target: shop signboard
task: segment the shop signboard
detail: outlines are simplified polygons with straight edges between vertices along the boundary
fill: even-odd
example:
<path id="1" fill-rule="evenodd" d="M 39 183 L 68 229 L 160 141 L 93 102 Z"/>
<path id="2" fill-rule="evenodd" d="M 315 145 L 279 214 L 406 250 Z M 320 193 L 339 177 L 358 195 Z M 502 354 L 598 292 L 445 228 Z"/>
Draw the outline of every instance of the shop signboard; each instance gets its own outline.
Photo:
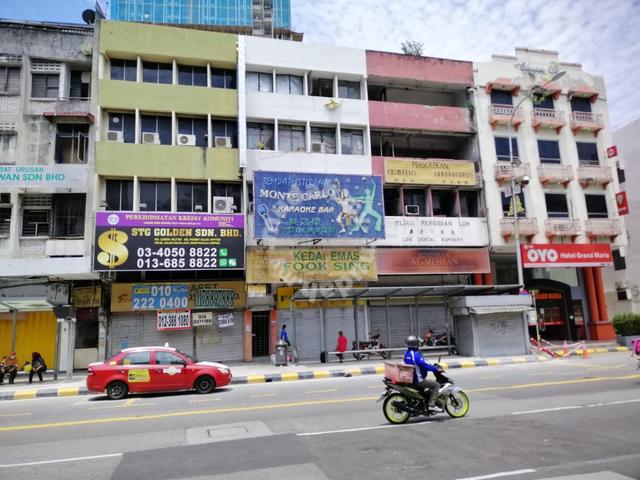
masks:
<path id="1" fill-rule="evenodd" d="M 192 323 L 193 327 L 208 326 L 213 326 L 213 312 L 192 312 Z"/>
<path id="2" fill-rule="evenodd" d="M 629 214 L 629 207 L 628 200 L 625 190 L 620 192 L 616 193 L 615 198 L 619 216 L 625 215 Z"/>
<path id="3" fill-rule="evenodd" d="M 96 212 L 94 271 L 100 271 L 223 270 L 235 270 L 244 268 L 244 216 L 240 214 L 212 214 L 145 212 Z"/>
<path id="4" fill-rule="evenodd" d="M 609 266 L 613 264 L 613 258 L 611 248 L 609 244 L 528 244 L 521 246 L 522 260 L 524 268 L 548 268 L 571 267 L 594 267 Z"/>
<path id="5" fill-rule="evenodd" d="M 174 309 L 179 308 L 187 308 L 189 299 L 189 290 L 187 284 L 135 284 L 132 289 L 132 305 L 134 310 Z"/>
<path id="6" fill-rule="evenodd" d="M 381 177 L 364 175 L 317 174 L 255 171 L 254 176 L 254 185 L 255 238 L 279 237 L 284 238 L 384 238 L 384 214 Z"/>
<path id="7" fill-rule="evenodd" d="M 489 245 L 487 222 L 485 218 L 458 217 L 385 217 L 385 228 L 386 238 L 375 241 L 377 246 L 413 246 L 418 247 L 422 246 L 437 247 L 480 247 Z"/>
<path id="8" fill-rule="evenodd" d="M 385 183 L 404 184 L 435 185 L 475 186 L 477 182 L 474 162 L 462 160 L 432 159 L 411 159 L 385 158 Z"/>
<path id="9" fill-rule="evenodd" d="M 235 325 L 234 320 L 234 314 L 231 312 L 223 314 L 221 314 L 217 315 L 218 327 L 221 328 L 226 328 L 231 327 Z"/>
<path id="10" fill-rule="evenodd" d="M 57 164 L 55 165 L 0 165 L 0 191 L 30 188 L 67 188 L 75 189 L 86 188 L 88 165 L 71 165 Z"/>
<path id="11" fill-rule="evenodd" d="M 327 308 L 351 308 L 353 305 L 353 300 L 350 298 L 332 298 L 334 299 L 318 300 L 299 300 L 295 301 L 295 309 L 314 308 L 321 308 L 323 305 Z M 276 305 L 277 309 L 290 309 L 291 298 L 299 289 L 299 287 L 278 287 L 276 294 Z M 364 305 L 367 303 L 363 300 L 359 300 L 358 305 Z"/>
<path id="12" fill-rule="evenodd" d="M 422 274 L 451 274 L 484 273 L 490 272 L 489 252 L 487 248 L 465 249 L 430 249 L 408 248 L 376 248 L 377 268 L 379 274 L 403 275 Z"/>
<path id="13" fill-rule="evenodd" d="M 186 309 L 175 309 L 177 310 L 157 311 L 157 329 L 162 331 L 185 330 L 191 328 L 191 315 L 190 310 Z"/>
<path id="14" fill-rule="evenodd" d="M 90 286 L 88 287 L 77 287 L 73 289 L 73 306 L 77 308 L 96 308 L 100 306 L 101 300 L 101 286 Z"/>

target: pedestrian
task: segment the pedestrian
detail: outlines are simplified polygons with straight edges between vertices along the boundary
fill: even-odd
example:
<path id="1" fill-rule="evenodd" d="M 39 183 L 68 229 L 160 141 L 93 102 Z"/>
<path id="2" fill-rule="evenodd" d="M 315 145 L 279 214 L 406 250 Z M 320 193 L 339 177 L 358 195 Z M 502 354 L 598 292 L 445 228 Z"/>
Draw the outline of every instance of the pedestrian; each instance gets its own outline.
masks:
<path id="1" fill-rule="evenodd" d="M 343 359 L 344 355 L 343 354 L 347 349 L 347 337 L 345 336 L 344 335 L 342 331 L 339 331 L 338 334 L 337 340 L 336 351 L 341 353 L 337 353 L 337 357 L 339 358 L 339 362 L 343 364 Z"/>
<path id="2" fill-rule="evenodd" d="M 43 382 L 43 373 L 46 372 L 47 368 L 46 364 L 42 356 L 37 352 L 32 352 L 31 368 L 28 374 L 29 376 L 28 383 L 32 383 L 33 378 L 34 374 L 37 374 L 40 382 Z"/>
<path id="3" fill-rule="evenodd" d="M 3 357 L 2 364 L 2 373 L 0 379 L 0 383 L 3 383 L 5 373 L 9 374 L 9 384 L 13 384 L 17 375 L 18 371 L 18 361 L 15 352 L 11 352 L 8 357 Z"/>
<path id="4" fill-rule="evenodd" d="M 4 383 L 5 367 L 7 356 L 2 356 L 2 358 L 0 361 L 0 385 L 2 385 Z"/>
<path id="5" fill-rule="evenodd" d="M 286 329 L 287 325 L 283 323 L 282 328 L 280 334 L 280 340 L 284 341 L 290 348 L 291 346 L 291 344 L 289 340 L 288 334 Z"/>

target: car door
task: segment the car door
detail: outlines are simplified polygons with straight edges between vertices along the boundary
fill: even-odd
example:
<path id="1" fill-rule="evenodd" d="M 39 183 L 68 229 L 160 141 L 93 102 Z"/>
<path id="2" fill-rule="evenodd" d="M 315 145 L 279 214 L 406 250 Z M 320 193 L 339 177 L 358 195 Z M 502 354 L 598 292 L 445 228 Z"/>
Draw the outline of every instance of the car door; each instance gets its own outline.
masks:
<path id="1" fill-rule="evenodd" d="M 150 372 L 153 367 L 151 363 L 151 351 L 140 351 L 138 352 L 130 352 L 123 356 L 119 363 L 115 368 L 121 368 L 123 373 L 127 374 L 127 382 L 130 392 L 137 393 L 141 393 L 155 391 Z"/>
<path id="2" fill-rule="evenodd" d="M 185 360 L 180 356 L 172 352 L 164 351 L 155 351 L 153 368 L 151 373 L 153 384 L 158 386 L 158 390 L 178 390 L 189 389 L 193 386 L 189 384 Z"/>

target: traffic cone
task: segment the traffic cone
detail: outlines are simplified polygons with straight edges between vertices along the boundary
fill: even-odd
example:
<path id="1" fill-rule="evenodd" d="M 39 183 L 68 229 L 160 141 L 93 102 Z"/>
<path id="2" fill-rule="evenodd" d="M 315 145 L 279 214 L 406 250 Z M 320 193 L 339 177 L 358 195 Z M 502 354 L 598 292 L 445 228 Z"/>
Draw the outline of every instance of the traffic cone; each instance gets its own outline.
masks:
<path id="1" fill-rule="evenodd" d="M 565 356 L 569 354 L 569 348 L 567 343 L 565 339 L 563 346 L 563 356 Z"/>
<path id="2" fill-rule="evenodd" d="M 589 353 L 588 349 L 584 346 L 583 345 L 582 354 L 582 358 L 584 359 L 588 359 L 589 357 Z"/>

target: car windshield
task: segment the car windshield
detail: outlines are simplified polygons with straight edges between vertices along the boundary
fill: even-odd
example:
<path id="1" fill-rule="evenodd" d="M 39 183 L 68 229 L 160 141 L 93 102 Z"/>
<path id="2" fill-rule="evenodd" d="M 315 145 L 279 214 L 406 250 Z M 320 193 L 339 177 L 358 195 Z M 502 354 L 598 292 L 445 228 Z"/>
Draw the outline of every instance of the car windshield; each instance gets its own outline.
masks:
<path id="1" fill-rule="evenodd" d="M 192 356 L 181 351 L 176 349 L 176 351 L 194 363 L 198 363 L 199 361 L 199 360 Z"/>

